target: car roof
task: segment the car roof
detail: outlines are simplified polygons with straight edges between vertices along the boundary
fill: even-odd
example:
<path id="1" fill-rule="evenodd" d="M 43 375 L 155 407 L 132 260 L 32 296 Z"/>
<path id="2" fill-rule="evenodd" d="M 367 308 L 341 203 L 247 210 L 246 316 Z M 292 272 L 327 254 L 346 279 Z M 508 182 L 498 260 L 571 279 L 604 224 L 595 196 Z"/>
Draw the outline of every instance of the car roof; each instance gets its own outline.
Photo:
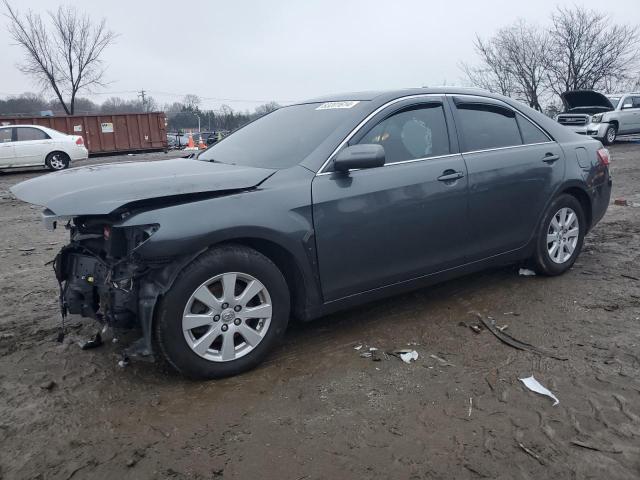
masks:
<path id="1" fill-rule="evenodd" d="M 373 101 L 373 100 L 386 102 L 394 99 L 413 95 L 436 94 L 456 94 L 479 95 L 500 99 L 500 97 L 485 90 L 467 87 L 454 87 L 445 86 L 441 87 L 433 87 L 411 88 L 392 90 L 362 91 L 358 92 L 348 92 L 344 93 L 327 95 L 313 98 L 299 103 L 313 103 L 337 101 Z"/>
<path id="2" fill-rule="evenodd" d="M 52 130 L 49 128 L 44 126 L 33 124 L 12 124 L 10 125 L 0 125 L 0 128 L 4 128 L 23 127 L 32 127 L 42 129 Z"/>

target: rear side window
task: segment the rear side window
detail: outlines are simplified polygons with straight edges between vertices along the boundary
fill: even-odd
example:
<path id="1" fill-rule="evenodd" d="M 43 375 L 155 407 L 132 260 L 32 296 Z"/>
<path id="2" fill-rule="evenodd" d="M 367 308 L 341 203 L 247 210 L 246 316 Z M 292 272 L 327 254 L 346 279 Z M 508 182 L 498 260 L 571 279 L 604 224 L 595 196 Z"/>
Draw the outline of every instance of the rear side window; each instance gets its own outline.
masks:
<path id="1" fill-rule="evenodd" d="M 442 105 L 438 103 L 432 103 L 408 108 L 389 116 L 371 128 L 357 143 L 362 144 L 379 144 L 385 148 L 386 164 L 449 154 L 450 148 L 446 122 Z"/>
<path id="2" fill-rule="evenodd" d="M 461 132 L 465 151 L 471 151 L 513 146 L 522 144 L 520 133 L 514 112 L 509 109 L 494 105 L 482 104 L 458 104 L 457 109 Z"/>
<path id="3" fill-rule="evenodd" d="M 633 108 L 640 108 L 640 96 L 634 96 L 633 99 Z"/>
<path id="4" fill-rule="evenodd" d="M 516 114 L 517 122 L 520 128 L 522 139 L 524 144 L 531 144 L 547 142 L 549 141 L 549 138 L 535 125 L 530 121 L 520 114 Z"/>
<path id="5" fill-rule="evenodd" d="M 36 128 L 24 127 L 18 127 L 17 130 L 17 141 L 21 141 L 40 140 L 49 139 L 50 137 L 44 132 Z"/>
<path id="6" fill-rule="evenodd" d="M 0 130 L 0 143 L 4 143 L 11 142 L 12 140 L 12 128 L 3 128 L 1 129 Z"/>

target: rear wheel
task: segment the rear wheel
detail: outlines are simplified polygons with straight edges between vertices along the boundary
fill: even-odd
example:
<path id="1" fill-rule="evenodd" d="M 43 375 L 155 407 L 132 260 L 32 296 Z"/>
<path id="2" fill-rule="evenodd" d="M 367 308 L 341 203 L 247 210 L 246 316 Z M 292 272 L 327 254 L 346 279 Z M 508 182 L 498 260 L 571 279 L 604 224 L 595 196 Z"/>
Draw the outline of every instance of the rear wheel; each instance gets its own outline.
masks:
<path id="1" fill-rule="evenodd" d="M 69 157 L 63 152 L 51 152 L 46 158 L 45 163 L 48 168 L 55 171 L 62 170 L 68 168 L 70 161 Z"/>
<path id="2" fill-rule="evenodd" d="M 552 202 L 544 216 L 537 239 L 536 250 L 533 260 L 535 269 L 540 273 L 552 276 L 562 274 L 572 266 L 580 252 L 582 247 L 586 230 L 585 216 L 580 202 L 574 197 L 568 194 L 562 194 Z"/>
<path id="3" fill-rule="evenodd" d="M 610 145 L 614 143 L 616 139 L 617 133 L 617 129 L 615 125 L 611 125 L 607 127 L 603 141 L 604 145 Z"/>
<path id="4" fill-rule="evenodd" d="M 218 378 L 238 374 L 254 367 L 262 361 L 283 335 L 289 319 L 290 299 L 287 284 L 281 272 L 270 260 L 254 250 L 246 247 L 229 245 L 216 248 L 200 256 L 182 272 L 159 305 L 155 326 L 155 340 L 166 361 L 180 372 L 192 378 Z"/>

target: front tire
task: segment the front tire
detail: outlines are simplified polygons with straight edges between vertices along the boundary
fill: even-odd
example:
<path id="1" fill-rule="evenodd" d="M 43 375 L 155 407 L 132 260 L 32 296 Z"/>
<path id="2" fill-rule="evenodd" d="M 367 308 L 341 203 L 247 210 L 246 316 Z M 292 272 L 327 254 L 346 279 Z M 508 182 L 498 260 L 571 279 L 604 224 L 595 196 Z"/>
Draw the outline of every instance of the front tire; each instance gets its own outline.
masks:
<path id="1" fill-rule="evenodd" d="M 168 363 L 179 372 L 191 378 L 212 379 L 235 375 L 253 368 L 262 361 L 283 336 L 288 322 L 290 310 L 290 296 L 288 287 L 283 275 L 274 263 L 255 250 L 240 245 L 227 245 L 214 248 L 200 256 L 184 269 L 159 304 L 154 327 L 156 345 Z"/>
<path id="2" fill-rule="evenodd" d="M 68 155 L 63 152 L 53 152 L 48 154 L 45 160 L 45 164 L 50 170 L 55 171 L 63 170 L 69 167 L 70 159 Z"/>
<path id="3" fill-rule="evenodd" d="M 538 234 L 535 253 L 533 260 L 535 270 L 539 273 L 550 276 L 560 275 L 568 270 L 573 264 L 581 251 L 586 231 L 586 220 L 582 206 L 576 198 L 568 194 L 562 194 L 555 199 L 548 208 L 543 218 Z"/>
<path id="4" fill-rule="evenodd" d="M 610 145 L 614 143 L 616 139 L 617 135 L 617 129 L 615 125 L 609 125 L 606 130 L 605 135 L 603 139 L 603 144 L 606 145 Z"/>

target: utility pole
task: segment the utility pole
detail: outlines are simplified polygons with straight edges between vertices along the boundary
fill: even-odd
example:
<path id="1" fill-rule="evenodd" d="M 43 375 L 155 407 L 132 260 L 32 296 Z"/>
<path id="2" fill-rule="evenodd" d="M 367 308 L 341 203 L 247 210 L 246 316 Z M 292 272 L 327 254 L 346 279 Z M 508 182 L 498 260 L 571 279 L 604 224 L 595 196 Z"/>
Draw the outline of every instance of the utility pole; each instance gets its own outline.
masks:
<path id="1" fill-rule="evenodd" d="M 142 103 L 143 109 L 146 113 L 147 108 L 146 107 L 146 93 L 144 89 L 141 89 L 141 90 L 138 95 L 139 98 L 140 96 Z"/>

